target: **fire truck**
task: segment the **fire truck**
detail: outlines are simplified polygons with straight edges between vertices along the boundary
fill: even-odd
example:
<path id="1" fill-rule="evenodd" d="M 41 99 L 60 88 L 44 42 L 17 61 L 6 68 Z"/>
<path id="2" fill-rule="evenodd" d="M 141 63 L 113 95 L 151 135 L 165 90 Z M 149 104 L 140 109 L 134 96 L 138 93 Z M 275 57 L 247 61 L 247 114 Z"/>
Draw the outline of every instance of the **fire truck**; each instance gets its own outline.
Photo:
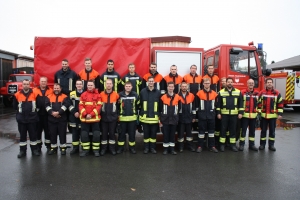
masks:
<path id="1" fill-rule="evenodd" d="M 278 90 L 279 90 L 284 100 L 284 106 L 287 107 L 291 107 L 296 111 L 300 111 L 300 86 L 299 81 L 300 77 L 300 73 L 299 71 L 289 70 L 275 70 L 277 71 L 273 71 L 270 77 L 273 78 L 274 83 L 274 87 Z"/>
<path id="2" fill-rule="evenodd" d="M 22 82 L 24 79 L 28 79 L 30 82 L 30 88 L 36 87 L 35 86 L 34 79 L 34 75 L 32 74 L 27 74 L 26 71 L 21 71 L 17 73 L 19 74 L 13 74 L 9 75 L 8 81 L 4 84 L 6 85 L 2 87 L 1 86 L 0 93 L 3 97 L 3 104 L 7 107 L 11 106 L 12 105 L 13 95 L 17 92 L 21 90 L 22 90 Z"/>

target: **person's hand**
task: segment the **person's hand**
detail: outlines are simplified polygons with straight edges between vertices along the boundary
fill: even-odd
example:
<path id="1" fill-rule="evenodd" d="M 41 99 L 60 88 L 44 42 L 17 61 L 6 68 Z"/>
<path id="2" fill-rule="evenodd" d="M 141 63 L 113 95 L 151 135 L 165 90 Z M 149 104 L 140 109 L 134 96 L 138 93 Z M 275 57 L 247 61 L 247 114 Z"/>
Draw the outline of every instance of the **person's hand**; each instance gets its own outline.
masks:
<path id="1" fill-rule="evenodd" d="M 196 120 L 197 119 L 192 119 L 192 123 L 194 123 Z"/>
<path id="2" fill-rule="evenodd" d="M 218 114 L 217 117 L 219 119 L 221 119 L 221 114 Z"/>
<path id="3" fill-rule="evenodd" d="M 52 116 L 57 118 L 57 117 L 59 114 L 59 112 L 55 111 L 57 112 L 52 112 Z"/>
<path id="4" fill-rule="evenodd" d="M 241 119 L 242 118 L 242 114 L 238 114 L 238 118 Z"/>
<path id="5" fill-rule="evenodd" d="M 89 114 L 87 114 L 86 117 L 86 119 L 91 119 L 91 115 Z"/>
<path id="6" fill-rule="evenodd" d="M 73 114 L 75 115 L 74 116 L 77 118 L 79 117 L 79 113 L 77 112 Z"/>
<path id="7" fill-rule="evenodd" d="M 280 115 L 279 114 L 277 119 L 280 119 L 278 120 L 282 119 L 282 116 Z"/>

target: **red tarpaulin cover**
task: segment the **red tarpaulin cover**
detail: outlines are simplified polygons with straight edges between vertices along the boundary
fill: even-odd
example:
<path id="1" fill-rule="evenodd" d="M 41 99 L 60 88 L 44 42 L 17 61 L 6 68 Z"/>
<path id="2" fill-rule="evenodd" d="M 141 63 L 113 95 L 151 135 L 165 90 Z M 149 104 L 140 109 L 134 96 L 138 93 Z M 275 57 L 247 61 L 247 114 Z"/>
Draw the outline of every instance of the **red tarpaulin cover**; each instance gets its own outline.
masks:
<path id="1" fill-rule="evenodd" d="M 140 39 L 132 38 L 82 38 L 78 37 L 72 38 L 48 37 L 36 37 L 34 45 L 34 71 L 35 73 L 34 78 L 37 85 L 39 84 L 39 79 L 42 75 L 48 77 L 48 83 L 54 83 L 54 76 L 55 72 L 62 68 L 61 65 L 61 61 L 65 58 L 69 60 L 69 64 L 71 69 L 78 73 L 80 70 L 84 69 L 84 59 L 89 56 L 92 60 L 92 67 L 101 75 L 107 68 L 106 64 L 108 59 L 114 60 L 115 65 L 115 69 L 122 77 L 128 73 L 128 64 L 132 62 L 136 65 L 136 71 L 141 77 L 149 71 L 150 57 L 150 38 L 144 38 Z"/>

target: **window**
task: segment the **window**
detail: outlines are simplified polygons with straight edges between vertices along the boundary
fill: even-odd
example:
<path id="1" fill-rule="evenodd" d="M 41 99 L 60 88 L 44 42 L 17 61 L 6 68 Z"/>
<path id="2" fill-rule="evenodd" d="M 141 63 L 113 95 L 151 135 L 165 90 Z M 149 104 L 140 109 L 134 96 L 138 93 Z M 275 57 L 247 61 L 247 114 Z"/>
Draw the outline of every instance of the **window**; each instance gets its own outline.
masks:
<path id="1" fill-rule="evenodd" d="M 217 69 L 218 68 L 219 56 L 219 50 L 215 51 L 215 57 L 214 68 Z"/>
<path id="2" fill-rule="evenodd" d="M 248 74 L 248 61 L 250 61 L 250 74 L 255 71 L 257 71 L 257 67 L 255 58 L 254 53 L 255 52 L 244 51 L 238 54 L 234 53 L 230 53 L 230 66 L 231 70 L 241 73 L 246 74 Z"/>

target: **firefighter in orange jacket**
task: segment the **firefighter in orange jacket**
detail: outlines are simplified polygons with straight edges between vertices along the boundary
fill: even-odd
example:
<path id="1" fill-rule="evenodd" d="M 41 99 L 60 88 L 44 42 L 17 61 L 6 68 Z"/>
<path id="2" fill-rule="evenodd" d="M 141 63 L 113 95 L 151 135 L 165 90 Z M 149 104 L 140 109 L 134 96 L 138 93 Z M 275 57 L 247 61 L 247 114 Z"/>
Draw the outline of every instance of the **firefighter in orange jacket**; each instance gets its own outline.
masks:
<path id="1" fill-rule="evenodd" d="M 244 150 L 245 140 L 247 129 L 249 126 L 249 137 L 248 135 L 249 143 L 249 149 L 251 150 L 258 151 L 258 149 L 255 145 L 255 126 L 258 109 L 257 111 L 258 101 L 258 99 L 259 91 L 255 90 L 254 87 L 254 80 L 250 78 L 247 82 L 247 89 L 243 89 L 241 92 L 243 97 L 244 107 L 244 113 L 242 118 L 241 121 L 242 130 L 240 138 L 239 146 L 239 150 L 242 151 Z"/>
<path id="2" fill-rule="evenodd" d="M 214 74 L 214 67 L 213 65 L 209 65 L 207 68 L 207 73 L 206 75 L 202 77 L 202 81 L 203 82 L 204 79 L 206 78 L 210 79 L 210 89 L 216 92 L 220 91 L 219 90 L 219 78 L 218 76 Z M 202 87 L 203 87 L 203 83 L 202 83 Z"/>
<path id="3" fill-rule="evenodd" d="M 174 93 L 176 93 L 177 94 L 180 90 L 180 84 L 182 83 L 183 79 L 180 75 L 177 74 L 177 67 L 176 65 L 172 65 L 170 68 L 170 73 L 166 76 L 164 78 L 162 82 L 163 84 L 163 90 L 167 91 L 167 83 L 171 82 L 175 83 Z"/>
<path id="4" fill-rule="evenodd" d="M 195 106 L 195 100 L 194 102 L 195 97 L 192 93 L 188 92 L 188 85 L 186 82 L 182 82 L 180 87 L 182 88 L 178 94 L 180 96 L 179 109 L 179 117 L 178 136 L 178 140 L 179 152 L 183 152 L 184 144 L 184 132 L 186 132 L 186 134 L 187 146 L 189 150 L 194 152 L 195 148 L 193 144 L 192 127 L 192 123 L 195 122 L 196 113 Z"/>
<path id="5" fill-rule="evenodd" d="M 217 95 L 215 91 L 211 89 L 210 85 L 212 80 L 208 78 L 204 78 L 203 81 L 203 85 L 204 85 L 203 89 L 198 92 L 196 96 L 196 109 L 198 112 L 198 124 L 199 128 L 198 143 L 198 147 L 196 151 L 198 153 L 202 152 L 203 149 L 205 132 L 208 132 L 208 142 L 209 150 L 215 153 L 218 153 L 218 151 L 215 147 L 215 140 L 214 136 L 215 130 L 215 117 L 216 115 L 215 102 Z"/>
<path id="6" fill-rule="evenodd" d="M 113 83 L 112 79 L 107 79 L 105 83 L 105 91 L 101 92 L 100 94 L 103 105 L 101 111 L 101 117 L 102 115 L 101 123 L 102 133 L 101 146 L 101 150 L 100 154 L 101 156 L 105 155 L 107 148 L 107 144 L 109 143 L 109 151 L 110 151 L 112 155 L 116 155 L 115 144 L 116 143 L 115 138 L 115 132 L 118 120 L 118 111 L 117 104 L 119 97 L 118 93 L 114 91 L 113 90 Z M 109 141 L 108 140 L 109 137 Z"/>
<path id="7" fill-rule="evenodd" d="M 167 93 L 162 96 L 160 102 L 160 111 L 161 109 L 160 122 L 162 123 L 164 131 L 163 132 L 163 145 L 164 149 L 163 154 L 164 155 L 168 154 L 168 150 L 173 156 L 177 154 L 174 148 L 175 148 L 175 134 L 178 121 L 179 118 L 178 113 L 178 105 L 180 101 L 180 99 L 179 95 L 174 93 L 175 86 L 175 82 L 171 82 L 167 83 Z"/>
<path id="8" fill-rule="evenodd" d="M 146 88 L 148 83 L 148 79 L 149 77 L 153 77 L 154 79 L 154 88 L 158 90 L 163 94 L 165 93 L 165 90 L 163 90 L 163 80 L 162 82 L 163 78 L 162 75 L 157 72 L 157 64 L 153 62 L 153 63 L 150 64 L 150 68 L 149 73 L 148 73 L 143 76 L 142 87 L 142 88 Z"/>
<path id="9" fill-rule="evenodd" d="M 275 140 L 275 136 L 276 120 L 282 118 L 283 110 L 283 101 L 281 95 L 277 89 L 276 91 L 273 87 L 273 79 L 269 78 L 265 79 L 266 85 L 266 89 L 262 90 L 259 95 L 259 102 L 258 107 L 261 112 L 261 118 L 262 116 L 261 125 L 261 133 L 259 150 L 263 150 L 265 149 L 266 141 L 266 133 L 269 126 L 269 139 L 268 143 L 269 147 L 269 150 L 274 151 L 276 151 L 276 148 L 274 146 Z"/>
<path id="10" fill-rule="evenodd" d="M 42 133 L 44 130 L 44 143 L 47 149 L 47 152 L 49 152 L 51 147 L 50 135 L 49 131 L 48 122 L 48 114 L 46 111 L 45 103 L 46 97 L 53 93 L 53 89 L 47 86 L 47 77 L 40 77 L 40 85 L 37 87 L 33 89 L 33 92 L 37 94 L 36 102 L 39 119 L 39 123 L 37 123 L 37 144 L 39 152 L 41 151 L 42 145 L 42 141 L 41 136 L 42 138 Z"/>
<path id="11" fill-rule="evenodd" d="M 40 154 L 38 150 L 37 149 L 36 124 L 39 120 L 38 115 L 36 109 L 36 94 L 30 88 L 30 80 L 26 79 L 22 81 L 22 85 L 23 89 L 14 95 L 13 104 L 14 109 L 17 111 L 16 115 L 16 119 L 18 123 L 18 129 L 20 133 L 20 151 L 18 155 L 18 159 L 19 158 L 26 156 L 27 144 L 27 132 L 28 132 L 30 140 L 30 145 L 32 153 L 32 155 L 39 156 Z"/>
<path id="12" fill-rule="evenodd" d="M 202 76 L 197 74 L 196 72 L 197 70 L 197 66 L 195 65 L 191 65 L 190 69 L 190 73 L 185 75 L 183 78 L 183 81 L 189 84 L 189 91 L 195 96 L 197 93 L 201 88 L 201 86 Z"/>
<path id="13" fill-rule="evenodd" d="M 87 156 L 89 154 L 90 146 L 90 141 L 89 134 L 90 130 L 92 130 L 93 136 L 93 140 L 92 144 L 93 152 L 96 157 L 100 156 L 99 152 L 100 146 L 100 130 L 99 123 L 101 118 L 100 115 L 101 103 L 101 99 L 97 89 L 95 89 L 95 85 L 94 81 L 89 80 L 87 83 L 87 91 L 85 91 L 80 97 L 79 108 L 79 116 L 81 123 L 81 145 L 83 150 L 80 154 L 81 157 Z"/>
<path id="14" fill-rule="evenodd" d="M 87 81 L 91 80 L 95 82 L 95 88 L 99 90 L 100 88 L 100 77 L 98 72 L 92 68 L 92 59 L 90 58 L 85 58 L 84 65 L 85 65 L 85 69 L 81 70 L 78 74 L 79 78 L 83 81 L 84 86 L 84 90 L 88 89 L 87 88 Z"/>
<path id="15" fill-rule="evenodd" d="M 51 149 L 48 153 L 48 155 L 51 155 L 57 153 L 57 147 L 58 149 L 57 140 L 57 135 L 59 136 L 60 144 L 61 155 L 66 155 L 66 136 L 67 118 L 67 114 L 66 112 L 69 106 L 69 101 L 67 95 L 61 93 L 61 88 L 60 84 L 56 83 L 54 85 L 54 92 L 47 97 L 45 102 L 46 110 L 49 114 L 48 119 L 48 125 L 50 134 L 51 142 Z"/>

